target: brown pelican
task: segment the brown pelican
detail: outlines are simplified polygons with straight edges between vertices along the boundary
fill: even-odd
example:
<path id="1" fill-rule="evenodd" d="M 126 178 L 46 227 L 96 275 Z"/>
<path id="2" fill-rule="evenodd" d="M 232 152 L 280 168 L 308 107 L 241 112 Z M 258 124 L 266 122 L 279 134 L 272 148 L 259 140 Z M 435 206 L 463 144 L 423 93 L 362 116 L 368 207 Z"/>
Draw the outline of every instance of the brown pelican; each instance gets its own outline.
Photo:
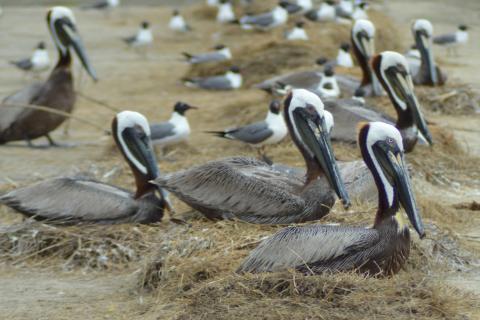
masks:
<path id="1" fill-rule="evenodd" d="M 324 69 L 323 73 L 318 71 L 306 71 L 291 73 L 269 79 L 255 86 L 256 87 L 274 95 L 285 95 L 290 89 L 306 89 L 314 93 L 323 99 L 338 98 L 341 93 L 334 70 L 333 65 L 327 65 Z M 322 64 L 327 60 L 321 58 L 317 60 L 317 64 Z"/>
<path id="2" fill-rule="evenodd" d="M 422 113 L 419 103 L 414 92 L 414 86 L 407 62 L 404 56 L 396 52 L 386 51 L 378 55 L 373 59 L 372 64 L 374 70 L 383 87 L 388 94 L 393 105 L 394 105 L 397 115 L 396 127 L 400 131 L 403 138 L 403 142 L 406 152 L 412 151 L 420 136 L 430 145 L 434 144 L 427 125 Z"/>
<path id="3" fill-rule="evenodd" d="M 306 221 L 319 219 L 328 213 L 336 200 L 335 194 L 342 199 L 344 206 L 349 206 L 349 199 L 341 180 L 329 140 L 329 132 L 333 123 L 331 115 L 323 110 L 323 103 L 315 94 L 303 89 L 294 89 L 285 101 L 285 118 L 293 140 L 305 159 L 307 169 L 306 176 L 294 176 L 276 170 L 265 162 L 250 158 L 236 157 L 214 161 L 182 171 L 161 176 L 153 182 L 159 186 L 168 190 L 195 209 L 211 219 L 236 218 L 253 223 L 268 224 L 279 224 Z"/>
<path id="4" fill-rule="evenodd" d="M 96 74 L 89 61 L 77 30 L 75 19 L 71 10 L 65 7 L 54 7 L 47 12 L 47 24 L 54 42 L 59 52 L 59 58 L 56 66 L 45 83 L 35 83 L 4 99 L 0 107 L 0 145 L 11 141 L 26 140 L 31 146 L 31 140 L 44 136 L 48 139 L 51 145 L 56 145 L 49 134 L 64 122 L 65 117 L 63 116 L 36 110 L 18 107 L 22 105 L 39 105 L 66 112 L 71 113 L 75 102 L 75 94 L 73 86 L 73 78 L 71 70 L 71 63 L 72 59 L 70 50 L 71 46 L 77 54 L 83 65 L 92 78 L 96 80 Z"/>
<path id="5" fill-rule="evenodd" d="M 377 96 L 382 95 L 381 87 L 376 77 L 371 68 L 370 61 L 374 54 L 375 50 L 374 40 L 375 30 L 373 23 L 368 20 L 360 19 L 355 21 L 351 31 L 351 41 L 354 54 L 358 63 L 362 70 L 362 79 L 360 80 L 347 76 L 336 75 L 341 91 L 350 95 L 354 93 L 356 89 L 361 88 L 365 91 L 366 96 Z"/>
<path id="6" fill-rule="evenodd" d="M 392 275 L 399 271 L 409 256 L 410 246 L 410 234 L 408 226 L 399 210 L 401 204 L 411 223 L 421 238 L 425 236 L 423 224 L 416 203 L 404 159 L 402 140 L 400 133 L 395 127 L 381 122 L 372 122 L 362 126 L 359 133 L 359 144 L 363 158 L 374 177 L 378 192 L 378 207 L 376 217 L 372 228 L 351 227 L 343 226 L 314 225 L 285 228 L 262 242 L 242 263 L 236 272 L 272 272 L 293 268 L 306 273 L 337 272 L 354 270 L 372 275 Z"/>
<path id="7" fill-rule="evenodd" d="M 331 139 L 345 142 L 356 143 L 356 135 L 355 128 L 357 123 L 368 121 L 380 121 L 396 125 L 402 135 L 406 153 L 412 151 L 420 135 L 421 141 L 432 145 L 432 139 L 426 123 L 422 114 L 420 106 L 413 90 L 412 78 L 410 74 L 408 64 L 405 58 L 398 53 L 386 51 L 378 55 L 373 59 L 372 64 L 373 68 L 385 90 L 388 94 L 398 116 L 396 121 L 388 116 L 379 111 L 374 107 L 367 105 L 362 101 L 356 97 L 352 99 L 328 100 L 324 102 L 326 110 L 331 112 L 335 120 L 335 125 L 331 135 Z"/>
<path id="8" fill-rule="evenodd" d="M 149 183 L 150 179 L 155 179 L 159 174 L 150 139 L 150 130 L 147 119 L 137 112 L 125 111 L 118 114 L 112 122 L 112 131 L 115 142 L 132 170 L 135 179 L 137 191 L 133 194 L 124 189 L 83 177 L 60 177 L 47 180 L 25 187 L 17 189 L 0 196 L 0 202 L 27 216 L 31 216 L 39 220 L 61 223 L 102 223 L 106 224 L 127 223 L 152 223 L 162 220 L 164 208 L 171 208 L 166 192 Z"/>
<path id="9" fill-rule="evenodd" d="M 320 85 L 322 79 L 324 75 L 323 71 L 318 70 L 310 70 L 306 71 L 293 72 L 273 77 L 255 85 L 255 89 L 256 88 L 260 89 L 272 94 L 276 94 L 280 92 L 283 96 L 285 90 L 288 88 L 296 89 L 298 88 L 307 89 L 311 91 L 315 91 Z M 320 58 L 315 61 L 316 65 L 324 65 L 328 60 L 324 58 Z"/>
<path id="10" fill-rule="evenodd" d="M 420 53 L 421 61 L 419 71 L 414 75 L 412 71 L 413 80 L 415 84 L 423 84 L 432 86 L 445 84 L 446 76 L 435 63 L 432 50 L 432 43 L 433 27 L 429 20 L 423 19 L 417 19 L 412 26 L 412 31 L 415 41 L 416 46 Z"/>

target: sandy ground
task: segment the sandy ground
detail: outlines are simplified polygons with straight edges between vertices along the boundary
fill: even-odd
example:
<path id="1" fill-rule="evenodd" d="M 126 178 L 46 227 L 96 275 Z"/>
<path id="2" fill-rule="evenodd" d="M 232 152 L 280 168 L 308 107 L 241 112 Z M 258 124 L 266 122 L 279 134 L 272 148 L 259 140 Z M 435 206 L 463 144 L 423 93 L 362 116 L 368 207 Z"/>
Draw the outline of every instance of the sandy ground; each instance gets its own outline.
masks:
<path id="1" fill-rule="evenodd" d="M 226 117 L 222 105 L 231 105 L 239 101 L 259 101 L 259 108 L 263 108 L 264 95 L 258 92 L 248 93 L 248 100 L 245 91 L 212 94 L 183 88 L 177 81 L 189 68 L 179 59 L 179 52 L 204 50 L 220 40 L 229 41 L 234 49 L 239 46 L 234 40 L 242 35 L 234 32 L 219 32 L 215 23 L 202 23 L 202 32 L 176 37 L 165 29 L 171 9 L 159 7 L 130 7 L 114 14 L 108 19 L 98 13 L 76 12 L 79 28 L 101 81 L 95 84 L 84 75 L 77 78 L 77 89 L 120 110 L 129 108 L 145 113 L 152 122 L 168 119 L 173 102 L 182 99 L 202 108 L 198 111 L 193 111 L 191 125 L 194 132 L 224 127 L 251 119 L 260 113 L 249 110 L 230 110 L 231 115 L 238 114 L 238 118 Z M 15 319 L 114 319 L 157 318 L 156 314 L 146 313 L 145 300 L 132 293 L 135 268 L 120 272 L 97 272 L 87 273 L 21 266 L 13 266 L 0 262 L 0 317 Z M 62 174 L 70 174 L 82 171 L 106 172 L 112 168 L 128 172 L 118 155 L 109 153 L 110 138 L 102 135 L 101 131 L 79 122 L 72 122 L 68 138 L 59 130 L 53 134 L 56 139 L 76 142 L 80 145 L 72 149 L 30 150 L 22 142 L 0 147 L 0 189 L 4 190 L 33 181 Z M 462 8 L 458 8 L 455 0 L 429 1 L 388 1 L 388 11 L 405 31 L 405 38 L 410 36 L 408 24 L 412 18 L 425 17 L 432 20 L 437 32 L 452 31 L 460 21 L 472 26 L 471 40 L 479 39 L 480 29 L 479 21 L 480 1 L 462 1 Z M 44 20 L 45 7 L 6 7 L 0 21 L 0 27 L 3 31 L 0 35 L 0 60 L 4 61 L 25 56 L 39 39 L 47 40 L 52 58 L 56 56 L 47 35 Z M 178 162 L 161 162 L 162 170 L 168 171 L 178 167 L 186 167 L 196 162 L 196 157 L 216 158 L 219 151 L 228 154 L 252 154 L 248 148 L 239 148 L 220 141 L 217 145 L 217 153 L 208 154 L 208 146 L 213 141 L 200 132 L 193 135 L 188 146 L 171 154 Z M 460 62 L 445 56 L 440 48 L 435 51 L 447 64 L 446 68 L 452 75 L 480 88 L 479 60 L 480 46 L 472 40 L 467 47 L 460 49 Z M 430 119 L 454 131 L 456 135 L 473 154 L 480 155 L 480 135 L 471 128 L 478 128 L 479 116 L 450 117 L 437 115 Z M 119 38 L 135 31 L 138 23 L 145 19 L 152 20 L 157 41 L 145 60 L 135 53 L 125 48 Z M 427 194 L 446 204 L 479 199 L 479 190 L 474 188 L 426 189 Z M 75 114 L 88 119 L 107 129 L 114 113 L 79 97 Z M 0 96 L 4 96 L 27 83 L 24 76 L 5 63 L 0 65 Z M 478 271 L 461 277 L 457 275 L 447 280 L 463 289 L 479 292 L 480 278 Z M 480 222 L 478 218 L 458 234 L 478 239 L 478 226 Z M 286 160 L 293 165 L 301 165 L 301 159 L 295 156 Z M 3 214 L 0 219 L 16 221 L 16 217 L 11 214 Z M 218 118 L 212 119 L 212 114 L 219 114 Z M 274 147 L 271 153 L 278 155 Z"/>

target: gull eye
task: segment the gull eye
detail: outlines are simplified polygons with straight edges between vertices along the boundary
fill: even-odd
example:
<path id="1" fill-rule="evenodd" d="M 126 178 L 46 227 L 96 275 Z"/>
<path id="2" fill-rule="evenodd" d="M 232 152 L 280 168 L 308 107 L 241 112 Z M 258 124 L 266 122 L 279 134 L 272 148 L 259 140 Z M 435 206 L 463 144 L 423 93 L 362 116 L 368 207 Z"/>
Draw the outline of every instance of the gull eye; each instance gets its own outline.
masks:
<path id="1" fill-rule="evenodd" d="M 388 137 L 386 140 L 386 143 L 391 146 L 394 146 L 395 144 L 395 140 L 392 138 Z"/>

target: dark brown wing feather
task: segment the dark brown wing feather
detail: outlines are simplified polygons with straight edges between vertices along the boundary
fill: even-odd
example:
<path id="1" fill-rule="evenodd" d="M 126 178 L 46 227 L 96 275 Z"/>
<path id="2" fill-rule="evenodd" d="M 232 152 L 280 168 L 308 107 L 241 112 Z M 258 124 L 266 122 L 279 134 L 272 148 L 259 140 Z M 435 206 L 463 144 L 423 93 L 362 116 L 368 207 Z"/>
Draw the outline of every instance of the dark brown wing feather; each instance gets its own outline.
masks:
<path id="1" fill-rule="evenodd" d="M 236 272 L 271 272 L 285 270 L 291 268 L 306 270 L 313 268 L 317 270 L 326 270 L 330 269 L 338 271 L 352 269 L 361 262 L 361 253 L 368 250 L 376 245 L 380 239 L 378 231 L 374 229 L 321 225 L 313 225 L 301 227 L 291 227 L 283 229 L 262 242 L 257 248 L 253 250 Z"/>
<path id="2" fill-rule="evenodd" d="M 52 220 L 53 221 L 92 222 L 121 220 L 134 216 L 140 209 L 138 202 L 134 200 L 129 192 L 115 187 L 92 180 L 81 178 L 54 178 L 25 187 L 17 189 L 5 194 L 0 197 L 0 202 L 28 216 L 35 216 L 40 219 Z"/>
<path id="3" fill-rule="evenodd" d="M 204 213 L 210 218 L 236 217 L 246 221 L 258 223 L 278 223 L 293 213 L 301 213 L 305 207 L 305 201 L 298 195 L 304 183 L 303 179 L 296 179 L 273 169 L 265 163 L 254 159 L 237 157 L 215 161 L 183 171 L 159 177 L 155 182 L 160 186 L 168 190 L 194 208 Z"/>

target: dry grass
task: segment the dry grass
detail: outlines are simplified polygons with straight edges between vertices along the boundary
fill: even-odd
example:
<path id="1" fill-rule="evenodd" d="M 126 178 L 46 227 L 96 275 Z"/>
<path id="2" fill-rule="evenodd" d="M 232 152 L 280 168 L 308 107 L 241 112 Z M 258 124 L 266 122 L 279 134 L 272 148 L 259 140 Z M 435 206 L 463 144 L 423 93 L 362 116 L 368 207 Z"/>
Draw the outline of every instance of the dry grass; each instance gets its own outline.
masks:
<path id="1" fill-rule="evenodd" d="M 268 78 L 286 71 L 296 69 L 313 69 L 316 57 L 326 57 L 330 59 L 336 56 L 339 45 L 343 42 L 350 42 L 350 30 L 351 26 L 334 23 L 321 23 L 307 22 L 305 28 L 311 39 L 307 42 L 287 41 L 283 39 L 281 30 L 273 31 L 275 40 L 263 38 L 264 32 L 246 32 L 234 25 L 226 27 L 226 33 L 244 38 L 248 37 L 252 38 L 246 44 L 232 51 L 233 61 L 213 64 L 193 65 L 186 75 L 188 77 L 203 76 L 221 74 L 233 64 L 240 67 L 244 76 L 245 86 L 249 87 Z M 391 21 L 379 12 L 372 10 L 370 16 L 375 25 L 380 26 L 377 33 L 376 46 L 378 51 L 389 50 L 400 50 L 401 46 L 394 35 L 398 33 Z M 290 27 L 298 18 L 288 22 Z M 204 12 L 211 9 L 198 9 Z"/>
<path id="2" fill-rule="evenodd" d="M 437 113 L 452 115 L 466 115 L 480 112 L 480 95 L 474 91 L 470 85 L 457 83 L 448 83 L 448 85 L 439 87 L 416 87 L 416 91 L 418 95 L 419 100 L 426 110 Z"/>

